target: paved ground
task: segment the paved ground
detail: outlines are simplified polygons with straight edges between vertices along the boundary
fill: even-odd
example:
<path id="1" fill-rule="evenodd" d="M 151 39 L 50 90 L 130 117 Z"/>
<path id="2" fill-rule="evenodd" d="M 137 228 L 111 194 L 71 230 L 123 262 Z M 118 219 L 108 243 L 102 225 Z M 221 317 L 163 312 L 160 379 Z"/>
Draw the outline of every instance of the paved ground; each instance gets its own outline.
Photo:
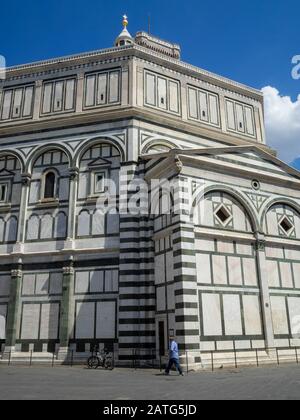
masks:
<path id="1" fill-rule="evenodd" d="M 300 366 L 287 366 L 262 368 L 199 373 L 191 373 L 187 376 L 180 377 L 173 373 L 168 377 L 161 375 L 159 371 L 147 370 L 117 369 L 113 371 L 91 370 L 81 367 L 17 367 L 0 365 L 0 399 L 27 399 L 73 399 L 84 400 L 88 399 L 101 400 L 149 400 L 154 399 L 165 400 L 206 399 L 300 399 Z"/>

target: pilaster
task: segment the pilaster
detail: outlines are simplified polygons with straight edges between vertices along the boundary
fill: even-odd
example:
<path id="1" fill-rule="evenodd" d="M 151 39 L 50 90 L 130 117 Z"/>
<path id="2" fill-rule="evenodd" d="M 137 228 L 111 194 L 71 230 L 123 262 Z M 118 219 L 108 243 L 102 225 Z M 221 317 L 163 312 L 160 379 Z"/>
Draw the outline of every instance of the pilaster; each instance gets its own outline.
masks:
<path id="1" fill-rule="evenodd" d="M 261 234 L 256 234 L 256 249 L 258 272 L 258 276 L 260 285 L 261 295 L 261 302 L 264 328 L 266 347 L 267 349 L 271 349 L 275 347 L 274 333 L 272 317 L 270 296 L 268 282 L 267 264 L 266 260 L 265 247 L 265 237 Z"/>
<path id="2" fill-rule="evenodd" d="M 16 267 L 11 270 L 11 276 L 10 297 L 8 305 L 7 313 L 6 328 L 6 336 L 5 351 L 13 351 L 15 347 L 18 333 L 19 322 L 20 316 L 20 299 L 22 279 L 23 274 L 22 269 L 22 265 L 20 262 Z"/>
<path id="3" fill-rule="evenodd" d="M 73 261 L 69 260 L 67 264 L 63 268 L 63 291 L 61 303 L 60 322 L 60 348 L 59 353 L 64 353 L 68 351 L 69 343 L 72 333 L 74 325 L 74 304 L 73 300 L 74 290 L 74 272 Z"/>
<path id="4" fill-rule="evenodd" d="M 69 202 L 68 221 L 67 242 L 66 247 L 68 248 L 72 248 L 72 242 L 74 241 L 76 233 L 76 206 L 77 202 L 78 180 L 79 172 L 78 168 L 71 168 L 70 171 L 70 181 Z"/>
<path id="5" fill-rule="evenodd" d="M 190 218 L 188 205 L 190 192 L 186 182 L 182 177 L 179 176 L 176 197 L 174 201 L 176 209 L 176 214 L 173 219 L 175 223 L 172 234 L 174 271 L 175 295 L 175 323 L 176 329 L 175 333 L 179 346 L 181 352 L 186 351 L 188 355 L 189 363 L 196 363 L 200 362 L 200 342 L 199 319 L 199 303 L 197 285 L 195 242 L 194 224 L 190 222 Z"/>
<path id="6" fill-rule="evenodd" d="M 122 84 L 121 101 L 121 105 L 123 106 L 127 106 L 129 103 L 129 70 L 127 66 L 122 68 Z"/>
<path id="7" fill-rule="evenodd" d="M 38 120 L 40 117 L 40 113 L 42 101 L 42 93 L 43 81 L 41 80 L 36 80 L 35 85 L 34 105 L 33 108 L 33 120 Z"/>
<path id="8" fill-rule="evenodd" d="M 27 205 L 28 201 L 29 191 L 30 185 L 31 175 L 27 173 L 23 173 L 25 174 L 22 174 L 22 182 L 21 197 L 20 204 L 19 219 L 18 230 L 17 241 L 19 244 L 23 244 L 25 242 L 26 234 Z"/>
<path id="9" fill-rule="evenodd" d="M 131 213 L 127 206 L 130 199 L 136 192 L 129 190 L 129 185 L 132 180 L 142 176 L 139 172 L 140 168 L 135 161 L 122 164 L 120 179 L 120 252 L 119 275 L 119 335 L 119 362 L 127 363 L 133 358 L 133 351 L 138 359 L 143 360 L 153 357 L 155 346 L 155 297 L 154 280 L 152 227 L 147 213 L 148 207 L 141 199 L 140 211 Z"/>
<path id="10" fill-rule="evenodd" d="M 76 100 L 76 112 L 82 112 L 83 108 L 84 92 L 84 73 L 79 73 L 77 77 L 77 81 Z"/>

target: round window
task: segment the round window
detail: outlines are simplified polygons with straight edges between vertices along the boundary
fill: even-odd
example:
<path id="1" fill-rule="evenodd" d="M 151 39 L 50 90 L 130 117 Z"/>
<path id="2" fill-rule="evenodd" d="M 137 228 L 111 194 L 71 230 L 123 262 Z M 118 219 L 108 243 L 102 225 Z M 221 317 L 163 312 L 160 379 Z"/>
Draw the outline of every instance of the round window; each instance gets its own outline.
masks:
<path id="1" fill-rule="evenodd" d="M 260 182 L 257 180 L 253 180 L 252 183 L 252 188 L 255 190 L 259 190 L 260 188 Z"/>

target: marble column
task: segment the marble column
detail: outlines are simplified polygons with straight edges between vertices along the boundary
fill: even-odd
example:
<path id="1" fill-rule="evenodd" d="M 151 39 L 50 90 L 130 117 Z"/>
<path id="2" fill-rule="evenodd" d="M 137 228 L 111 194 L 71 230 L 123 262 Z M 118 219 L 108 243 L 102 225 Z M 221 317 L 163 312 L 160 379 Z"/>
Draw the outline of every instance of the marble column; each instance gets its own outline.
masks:
<path id="1" fill-rule="evenodd" d="M 26 237 L 26 229 L 27 207 L 29 193 L 31 175 L 27 173 L 23 174 L 22 175 L 22 184 L 20 204 L 19 219 L 18 227 L 17 242 L 14 251 L 17 252 L 21 252 L 23 251 L 22 247 L 25 241 Z"/>
<path id="2" fill-rule="evenodd" d="M 73 261 L 70 259 L 63 269 L 63 293 L 61 302 L 60 323 L 60 348 L 59 353 L 67 353 L 69 346 L 69 341 L 72 335 L 73 328 L 74 324 L 74 304 L 73 300 L 74 290 L 74 274 Z"/>
<path id="3" fill-rule="evenodd" d="M 7 313 L 6 328 L 6 336 L 5 351 L 14 351 L 18 334 L 20 315 L 20 300 L 22 280 L 22 265 L 20 262 L 15 268 L 11 270 L 11 276 L 10 297 L 8 305 Z"/>
<path id="4" fill-rule="evenodd" d="M 76 233 L 76 204 L 77 200 L 78 180 L 78 176 L 79 172 L 78 168 L 70 168 L 70 180 L 69 201 L 68 224 L 67 239 L 66 243 L 65 248 L 69 249 L 73 249 L 74 241 Z"/>

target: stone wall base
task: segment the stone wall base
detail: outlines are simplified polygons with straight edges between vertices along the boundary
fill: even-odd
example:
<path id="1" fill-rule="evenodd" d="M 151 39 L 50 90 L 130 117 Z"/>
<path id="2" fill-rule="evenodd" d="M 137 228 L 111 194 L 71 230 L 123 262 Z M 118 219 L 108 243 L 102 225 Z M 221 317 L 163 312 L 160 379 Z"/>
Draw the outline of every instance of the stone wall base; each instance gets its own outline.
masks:
<path id="1" fill-rule="evenodd" d="M 286 363 L 300 363 L 300 349 L 260 349 L 256 350 L 231 352 L 204 352 L 201 354 L 202 368 L 206 370 L 216 370 L 226 368 L 255 367 L 266 365 L 280 365 Z"/>
<path id="2" fill-rule="evenodd" d="M 300 349 L 291 349 L 265 349 L 230 352 L 204 352 L 196 356 L 181 356 L 180 363 L 184 370 L 194 371 L 198 371 L 202 370 L 209 371 L 229 368 L 258 367 L 266 365 L 280 365 L 286 363 L 291 363 L 300 364 Z M 0 363 L 5 364 L 36 365 L 40 364 L 55 365 L 73 365 L 77 364 L 84 365 L 91 354 L 90 352 L 80 353 L 70 350 L 61 348 L 58 353 L 36 352 L 19 352 L 14 350 L 14 348 L 6 348 L 4 352 L 0 353 Z M 114 358 L 115 366 L 123 367 L 164 369 L 168 361 L 166 357 L 153 360 L 118 360 L 118 355 L 115 353 Z"/>

